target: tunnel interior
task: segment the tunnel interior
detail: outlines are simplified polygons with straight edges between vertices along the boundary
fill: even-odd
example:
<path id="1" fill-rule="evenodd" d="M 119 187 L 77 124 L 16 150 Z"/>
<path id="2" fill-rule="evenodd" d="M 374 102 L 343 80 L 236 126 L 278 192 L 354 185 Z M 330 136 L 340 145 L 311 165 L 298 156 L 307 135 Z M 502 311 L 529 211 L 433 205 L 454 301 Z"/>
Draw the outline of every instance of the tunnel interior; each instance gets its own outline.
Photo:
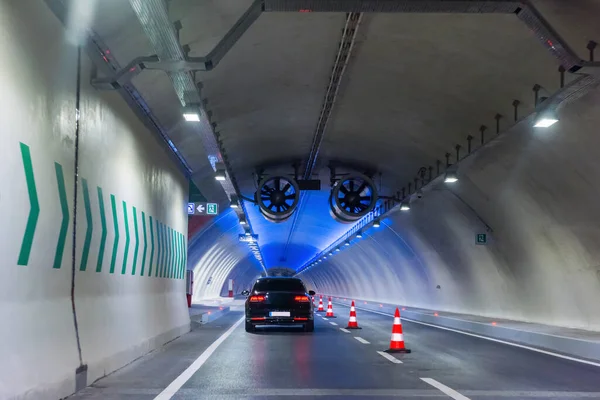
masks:
<path id="1" fill-rule="evenodd" d="M 0 398 L 63 398 L 192 330 L 193 308 L 238 298 L 261 276 L 300 277 L 308 288 L 346 308 L 350 301 L 393 313 L 395 306 L 420 314 L 479 320 L 544 326 L 550 337 L 575 329 L 582 337 L 600 332 L 600 211 L 597 206 L 600 176 L 596 150 L 600 144 L 600 65 L 593 54 L 600 36 L 600 2 L 516 1 L 232 0 L 196 2 L 189 0 L 26 0 L 0 2 L 0 60 L 1 182 L 0 321 L 15 321 L 0 328 L 0 354 L 22 354 L 0 362 Z M 45 327 L 45 340 L 39 340 L 40 325 Z"/>

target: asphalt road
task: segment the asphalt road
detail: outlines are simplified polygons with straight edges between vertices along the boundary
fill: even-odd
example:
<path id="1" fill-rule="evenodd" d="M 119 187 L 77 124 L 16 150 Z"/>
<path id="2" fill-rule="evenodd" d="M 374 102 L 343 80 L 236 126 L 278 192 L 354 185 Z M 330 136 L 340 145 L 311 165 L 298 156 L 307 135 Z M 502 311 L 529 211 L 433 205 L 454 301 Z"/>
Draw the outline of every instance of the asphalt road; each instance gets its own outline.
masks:
<path id="1" fill-rule="evenodd" d="M 393 318 L 358 310 L 358 323 L 364 329 L 345 332 L 340 329 L 347 324 L 349 308 L 336 306 L 338 318 L 326 320 L 318 315 L 314 334 L 290 329 L 271 329 L 247 334 L 240 324 L 171 398 L 176 399 L 354 399 L 523 399 L 600 399 L 600 368 L 460 334 L 408 322 L 403 323 L 406 344 L 412 354 L 395 355 L 391 360 L 377 352 L 388 348 Z M 221 334 L 241 318 L 241 312 L 232 313 L 175 341 L 159 352 L 143 359 L 104 379 L 73 398 L 80 399 L 153 399 L 178 376 Z"/>

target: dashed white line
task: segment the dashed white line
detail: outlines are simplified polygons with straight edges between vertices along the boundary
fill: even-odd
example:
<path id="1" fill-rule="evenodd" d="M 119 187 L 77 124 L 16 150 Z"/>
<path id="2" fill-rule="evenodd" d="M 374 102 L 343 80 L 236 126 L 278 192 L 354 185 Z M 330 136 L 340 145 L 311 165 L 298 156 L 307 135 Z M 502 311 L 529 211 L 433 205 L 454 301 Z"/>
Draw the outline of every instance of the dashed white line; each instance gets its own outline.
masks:
<path id="1" fill-rule="evenodd" d="M 333 322 L 329 322 L 331 325 L 336 326 L 337 326 L 337 323 Z"/>
<path id="2" fill-rule="evenodd" d="M 507 345 L 547 355 L 584 364 L 600 367 L 600 363 L 560 354 L 525 345 L 523 345 L 503 340 L 472 333 L 442 326 L 419 321 L 409 318 L 401 317 L 402 320 L 447 331 L 453 332 L 490 341 Z M 393 316 L 393 314 L 371 310 L 359 307 L 355 307 L 356 309 L 386 316 Z"/>
<path id="3" fill-rule="evenodd" d="M 170 400 L 176 393 L 199 369 L 209 358 L 214 352 L 233 332 L 244 320 L 246 318 L 243 317 L 238 321 L 224 333 L 214 342 L 184 371 L 160 393 L 153 400 Z"/>
<path id="4" fill-rule="evenodd" d="M 323 318 L 324 321 L 328 321 L 328 319 L 324 317 Z"/>
<path id="5" fill-rule="evenodd" d="M 354 337 L 355 339 L 361 343 L 365 344 L 369 344 L 371 343 L 366 340 L 360 337 Z"/>
<path id="6" fill-rule="evenodd" d="M 347 333 L 352 333 L 350 331 L 344 328 L 340 328 L 341 331 Z"/>
<path id="7" fill-rule="evenodd" d="M 393 363 L 398 364 L 402 364 L 402 361 L 401 361 L 389 354 L 382 351 L 377 351 L 378 355 L 379 353 L 380 355 Z"/>
<path id="8" fill-rule="evenodd" d="M 458 400 L 470 400 L 469 398 L 461 394 L 447 386 L 446 386 L 439 382 L 431 378 L 419 378 L 422 380 L 432 386 L 436 388 L 445 394 L 453 399 Z"/>

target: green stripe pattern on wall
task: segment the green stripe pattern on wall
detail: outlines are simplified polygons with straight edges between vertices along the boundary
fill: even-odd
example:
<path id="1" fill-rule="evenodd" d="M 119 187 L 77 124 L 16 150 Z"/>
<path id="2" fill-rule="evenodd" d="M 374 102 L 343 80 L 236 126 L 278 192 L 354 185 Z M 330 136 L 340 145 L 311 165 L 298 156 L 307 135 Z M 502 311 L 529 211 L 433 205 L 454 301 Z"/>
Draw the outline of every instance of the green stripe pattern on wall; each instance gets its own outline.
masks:
<path id="1" fill-rule="evenodd" d="M 88 184 L 86 179 L 82 179 L 82 186 L 86 219 L 87 226 L 85 240 L 81 258 L 80 269 L 81 271 L 85 271 L 87 267 L 90 246 L 92 238 L 93 230 L 93 223 Z"/>
<path id="2" fill-rule="evenodd" d="M 119 226 L 119 210 L 117 206 L 117 197 L 110 193 L 110 202 L 114 235 L 109 273 L 114 274 L 120 242 L 121 227 L 124 229 L 125 237 L 121 274 L 126 274 L 127 268 L 131 264 L 131 275 L 135 276 L 166 277 L 173 279 L 185 279 L 186 257 L 185 235 L 141 212 L 134 206 L 130 207 L 132 211 L 133 230 L 135 245 L 131 239 L 129 225 L 130 217 L 126 200 L 122 200 L 123 227 Z M 81 183 L 85 221 L 85 233 L 79 266 L 81 272 L 88 271 L 89 257 L 92 242 L 95 236 L 99 242 L 97 259 L 91 262 L 96 264 L 96 273 L 103 272 L 108 232 L 104 194 L 101 187 L 97 187 L 98 210 L 101 234 L 94 236 L 94 214 L 91 200 L 89 183 L 87 179 L 82 178 Z M 28 266 L 40 214 L 39 201 L 30 147 L 20 142 L 20 149 L 29 200 L 29 209 L 16 265 Z M 52 269 L 59 270 L 62 266 L 70 222 L 69 206 L 63 169 L 60 163 L 54 162 L 54 170 L 61 214 L 60 224 L 57 228 L 57 240 Z M 129 251 L 133 244 L 133 259 L 129 260 Z M 140 254 L 140 240 L 143 236 L 142 254 Z M 141 259 L 141 264 L 138 269 L 138 263 Z"/>
<path id="3" fill-rule="evenodd" d="M 70 219 L 63 170 L 61 164 L 55 162 L 55 170 L 60 203 L 61 204 L 62 218 L 62 222 L 60 228 L 59 236 L 56 248 L 53 268 L 57 269 L 61 268 L 63 256 L 69 224 L 69 219 Z"/>
<path id="4" fill-rule="evenodd" d="M 141 213 L 142 219 L 142 226 L 144 241 L 144 245 L 143 252 L 141 269 L 140 276 L 144 276 L 145 267 L 147 251 L 147 233 L 146 220 L 145 213 L 143 212 Z"/>

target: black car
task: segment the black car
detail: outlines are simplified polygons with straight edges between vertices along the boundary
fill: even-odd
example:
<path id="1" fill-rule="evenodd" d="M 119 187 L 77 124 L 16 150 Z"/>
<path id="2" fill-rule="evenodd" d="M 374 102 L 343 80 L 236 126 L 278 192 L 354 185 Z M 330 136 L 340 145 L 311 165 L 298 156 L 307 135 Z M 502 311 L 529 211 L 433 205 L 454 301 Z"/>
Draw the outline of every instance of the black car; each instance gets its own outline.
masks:
<path id="1" fill-rule="evenodd" d="M 243 291 L 242 294 L 248 296 L 245 305 L 245 328 L 247 332 L 253 332 L 256 325 L 303 325 L 305 332 L 314 332 L 314 317 L 311 297 L 316 293 L 312 290 L 307 292 L 306 288 L 300 279 L 288 277 L 264 277 L 256 280 L 251 291 Z"/>

